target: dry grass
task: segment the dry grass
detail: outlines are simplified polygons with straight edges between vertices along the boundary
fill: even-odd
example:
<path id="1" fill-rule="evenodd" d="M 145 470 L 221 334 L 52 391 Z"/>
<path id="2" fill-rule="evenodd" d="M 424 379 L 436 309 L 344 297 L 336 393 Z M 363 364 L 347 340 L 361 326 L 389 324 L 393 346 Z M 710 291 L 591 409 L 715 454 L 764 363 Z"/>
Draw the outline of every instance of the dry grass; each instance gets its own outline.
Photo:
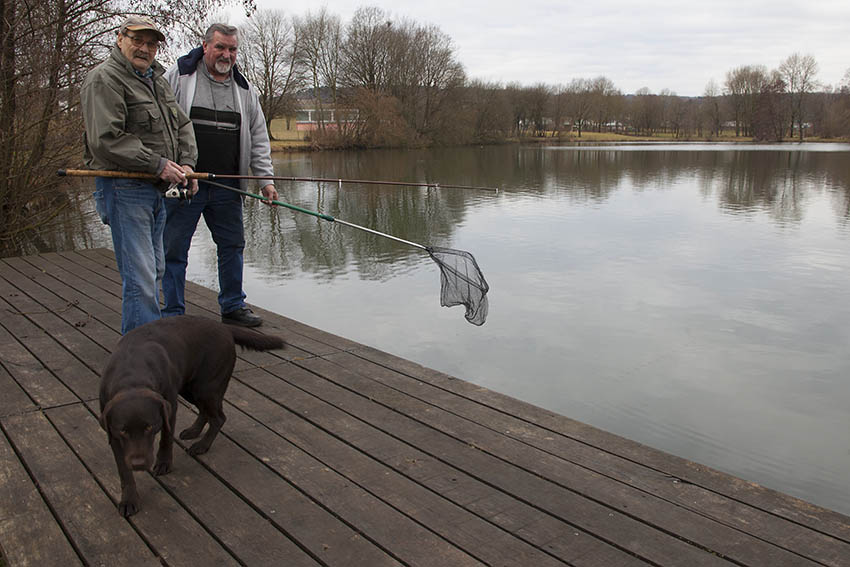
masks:
<path id="1" fill-rule="evenodd" d="M 270 142 L 271 146 L 271 151 L 276 152 L 282 152 L 305 151 L 311 149 L 311 144 L 309 141 L 297 140 L 273 140 Z"/>
<path id="2" fill-rule="evenodd" d="M 677 142 L 693 141 L 714 142 L 751 142 L 753 138 L 741 136 L 737 137 L 734 134 L 724 133 L 717 137 L 709 136 L 676 137 L 671 133 L 657 133 L 650 136 L 642 135 L 630 135 L 607 132 L 601 132 L 584 131 L 580 138 L 576 132 L 563 133 L 558 139 L 559 141 L 576 142 Z M 553 138 L 546 138 L 547 141 Z"/>

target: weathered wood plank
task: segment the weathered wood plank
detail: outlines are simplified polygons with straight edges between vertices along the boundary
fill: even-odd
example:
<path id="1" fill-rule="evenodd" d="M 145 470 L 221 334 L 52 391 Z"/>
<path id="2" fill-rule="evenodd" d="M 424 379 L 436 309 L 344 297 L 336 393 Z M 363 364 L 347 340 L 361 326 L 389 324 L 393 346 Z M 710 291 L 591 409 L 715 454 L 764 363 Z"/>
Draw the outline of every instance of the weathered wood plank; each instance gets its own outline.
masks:
<path id="1" fill-rule="evenodd" d="M 64 299 L 45 287 L 53 278 L 41 272 L 34 272 L 28 264 L 16 259 L 9 259 L 6 263 L 15 269 L 4 272 L 4 279 L 23 292 L 32 300 L 31 306 L 33 310 L 26 316 L 40 327 L 46 330 L 58 342 L 63 345 L 92 370 L 96 371 L 101 368 L 109 354 L 108 350 L 99 344 L 97 339 L 109 343 L 114 342 L 114 335 L 98 321 L 90 321 L 85 311 L 79 308 L 79 297 L 75 296 L 68 300 Z M 91 339 L 92 332 L 97 338 Z M 35 306 L 39 306 L 42 310 L 37 310 Z"/>
<path id="2" fill-rule="evenodd" d="M 269 521 L 327 565 L 343 565 L 396 566 L 400 564 L 388 554 L 342 521 L 332 513 L 314 502 L 276 473 L 263 462 L 237 445 L 225 435 L 219 435 L 209 452 L 199 457 L 201 461 L 243 498 L 265 514 Z M 188 425 L 196 416 L 182 405 L 178 414 L 178 421 Z M 266 452 L 275 452 L 275 447 L 266 447 Z M 229 420 L 225 428 L 230 429 L 234 426 Z M 177 440 L 184 448 L 187 443 Z M 251 431 L 244 431 L 244 435 L 251 435 Z M 261 428 L 262 424 L 255 424 L 255 428 Z"/>
<path id="3" fill-rule="evenodd" d="M 438 405 L 419 400 L 383 383 L 387 381 L 398 387 L 400 381 L 414 382 L 407 378 L 382 368 L 374 368 L 375 372 L 365 377 L 323 359 L 312 359 L 297 363 L 339 384 L 344 384 L 365 396 L 407 414 L 418 421 L 491 455 L 494 461 L 490 466 L 493 471 L 503 463 L 515 463 L 532 476 L 546 481 L 609 507 L 608 512 L 627 515 L 663 532 L 676 534 L 680 537 L 718 555 L 743 562 L 774 558 L 782 565 L 809 565 L 809 562 L 703 516 L 696 515 L 655 496 L 635 490 L 631 487 L 520 442 L 477 422 L 465 419 Z M 602 533 L 609 540 L 616 537 L 614 533 Z M 465 461 L 469 458 L 464 456 L 457 461 Z M 530 478 L 527 484 L 536 480 Z"/>
<path id="4" fill-rule="evenodd" d="M 361 452 L 355 450 L 304 421 L 287 420 L 286 432 L 297 434 L 301 447 L 310 447 L 313 454 L 337 472 L 441 536 L 461 549 L 476 550 L 475 554 L 483 563 L 521 566 L 536 565 L 543 567 L 561 563 L 534 547 L 485 522 L 458 506 L 400 475 Z M 232 387 L 242 400 L 251 395 L 250 391 L 233 383 Z M 252 413 L 258 411 L 256 405 L 251 404 Z M 268 406 L 271 412 L 284 410 Z M 322 413 L 330 408 L 318 407 L 318 411 Z"/>
<path id="5" fill-rule="evenodd" d="M 10 440 L 16 447 L 55 515 L 60 521 L 64 531 L 87 563 L 110 565 L 160 565 L 154 554 L 127 523 L 117 518 L 114 504 L 93 480 L 91 476 L 53 428 L 41 412 L 33 412 L 19 416 L 11 416 L 4 419 L 3 426 Z M 115 541 L 121 541 L 123 545 L 115 546 Z"/>
<path id="6" fill-rule="evenodd" d="M 255 396 L 249 401 L 229 395 L 241 407 L 250 406 L 250 417 L 232 406 L 225 409 L 228 419 L 224 432 L 239 445 L 264 462 L 284 478 L 295 485 L 313 500 L 330 509 L 342 520 L 369 538 L 383 549 L 390 550 L 399 561 L 411 565 L 481 565 L 479 561 L 412 520 L 303 450 L 292 444 L 279 428 L 285 427 L 293 419 L 269 401 Z"/>
<path id="7" fill-rule="evenodd" d="M 2 366 L 0 366 L 0 419 L 8 415 L 22 413 L 34 410 L 36 406 L 26 392 Z M 0 360 L 1 365 L 3 360 Z"/>
<path id="8" fill-rule="evenodd" d="M 5 302 L 9 311 L 16 315 L 0 320 L 0 324 L 16 337 L 49 370 L 77 395 L 83 399 L 88 399 L 97 395 L 96 374 L 92 367 L 85 364 L 67 348 L 79 347 L 90 364 L 101 364 L 108 353 L 79 333 L 65 333 L 68 326 L 47 309 L 34 301 L 25 294 L 21 292 L 15 299 L 15 308 Z M 0 278 L 0 293 L 6 295 L 9 291 L 10 286 L 7 280 Z M 72 343 L 67 346 L 55 338 L 53 334 Z M 5 304 L 1 301 L 0 308 Z"/>
<path id="9" fill-rule="evenodd" d="M 439 428 L 423 427 L 414 423 L 406 414 L 410 411 L 402 406 L 387 406 L 392 412 L 380 414 L 377 409 L 359 417 L 455 468 L 537 508 L 569 525 L 571 530 L 591 534 L 647 561 L 666 564 L 677 561 L 685 561 L 692 565 L 726 565 L 718 556 L 694 547 L 670 534 L 657 530 L 618 511 L 595 502 L 522 469 L 521 465 L 503 461 L 483 452 L 475 445 L 439 432 Z M 361 386 L 356 375 L 342 372 L 337 366 L 320 359 L 313 359 L 298 364 L 305 364 L 314 372 L 325 375 L 319 371 L 322 364 L 334 366 L 332 374 L 349 387 L 359 390 Z M 293 396 L 292 392 L 282 391 L 272 394 L 276 402 L 286 405 Z M 292 380 L 301 388 L 309 390 L 313 385 L 298 373 L 293 372 Z M 359 392 L 372 401 L 381 402 L 381 394 L 377 392 Z M 442 413 L 439 408 L 425 407 L 422 411 Z M 285 380 L 291 379 L 275 369 L 277 375 Z M 272 390 L 272 385 L 264 385 L 263 390 Z M 330 396 L 330 392 L 324 390 L 320 396 Z M 340 407 L 350 407 L 346 401 Z M 279 384 L 275 390 L 283 388 Z"/>
<path id="10" fill-rule="evenodd" d="M 577 441 L 599 451 L 633 461 L 668 475 L 671 480 L 676 479 L 709 490 L 846 542 L 850 542 L 850 523 L 845 515 L 823 508 L 745 480 L 739 479 L 711 468 L 621 437 L 544 409 L 459 379 L 370 347 L 364 347 L 354 353 L 359 357 L 488 407 L 528 423 Z"/>
<path id="11" fill-rule="evenodd" d="M 42 331 L 30 325 L 18 325 L 15 319 L 17 315 L 9 315 L 8 309 L 5 317 L 0 317 L 0 362 L 17 383 L 38 406 L 47 407 L 74 402 L 78 399 L 70 389 L 53 375 L 26 347 L 17 340 L 16 336 L 45 348 L 56 348 L 55 343 Z M 8 308 L 6 302 L 0 299 L 0 312 Z"/>
<path id="12" fill-rule="evenodd" d="M 680 480 L 636 462 L 602 451 L 478 403 L 461 398 L 450 392 L 437 388 L 348 354 L 341 354 L 327 357 L 350 370 L 458 415 L 476 423 L 485 424 L 490 429 L 561 459 L 648 494 L 652 494 L 683 509 L 688 509 L 775 545 L 830 565 L 838 565 L 850 552 L 850 545 L 839 540 L 698 486 Z M 604 491 L 611 494 L 617 493 L 602 483 L 594 481 Z"/>
<path id="13" fill-rule="evenodd" d="M 144 538 L 169 565 L 193 567 L 199 565 L 237 565 L 238 561 L 208 533 L 202 524 L 192 516 L 148 473 L 135 473 L 138 487 L 143 499 L 141 510 L 129 520 Z M 118 514 L 117 501 L 120 496 L 120 484 L 113 456 L 105 435 L 91 411 L 79 403 L 46 411 L 47 417 L 97 481 L 106 491 L 113 503 L 112 522 L 126 521 Z M 121 546 L 125 543 L 121 540 L 115 540 L 114 545 Z"/>
<path id="14" fill-rule="evenodd" d="M 63 318 L 98 343 L 111 345 L 115 339 L 114 328 L 120 328 L 121 315 L 115 308 L 120 306 L 120 302 L 113 302 L 111 308 L 95 298 L 105 295 L 85 280 L 46 261 L 40 256 L 26 258 L 18 264 L 10 264 L 69 304 L 75 305 L 86 316 L 78 321 L 65 316 Z M 44 273 L 46 277 L 39 277 L 38 272 Z M 65 312 L 60 310 L 59 315 L 63 316 Z"/>
<path id="15" fill-rule="evenodd" d="M 10 566 L 21 567 L 39 567 L 50 564 L 59 565 L 82 565 L 80 560 L 11 447 L 5 434 L 0 430 L 0 543 Z M 39 545 L 32 545 L 35 540 Z"/>
<path id="16" fill-rule="evenodd" d="M 485 527 L 469 528 L 471 535 L 500 542 L 491 549 L 498 556 L 512 557 L 522 565 L 542 565 L 548 560 L 529 554 L 528 549 L 486 527 L 489 522 L 515 535 L 548 554 L 576 566 L 607 565 L 611 566 L 646 565 L 643 561 L 612 546 L 488 485 L 459 469 L 451 467 L 416 447 L 405 443 L 382 430 L 398 435 L 399 430 L 411 428 L 412 424 L 386 408 L 340 390 L 334 392 L 317 377 L 291 364 L 263 370 L 258 369 L 239 373 L 236 379 L 284 405 L 289 411 L 305 417 L 325 431 L 331 431 L 346 443 L 446 499 L 472 512 Z M 386 475 L 366 470 L 358 481 L 370 484 L 369 478 L 377 478 L 377 486 L 370 489 L 377 494 L 394 490 L 408 498 L 405 486 L 385 486 Z M 434 531 L 453 530 L 441 518 L 437 518 Z M 538 525 L 535 532 L 520 534 L 521 529 L 532 524 Z M 306 393 L 321 394 L 326 403 Z M 309 445 L 317 447 L 326 445 L 316 440 Z M 296 389 L 280 377 L 298 384 Z M 454 450 L 465 450 L 469 447 L 455 447 Z M 390 492 L 388 499 L 399 498 Z M 366 424 L 380 425 L 381 429 Z"/>

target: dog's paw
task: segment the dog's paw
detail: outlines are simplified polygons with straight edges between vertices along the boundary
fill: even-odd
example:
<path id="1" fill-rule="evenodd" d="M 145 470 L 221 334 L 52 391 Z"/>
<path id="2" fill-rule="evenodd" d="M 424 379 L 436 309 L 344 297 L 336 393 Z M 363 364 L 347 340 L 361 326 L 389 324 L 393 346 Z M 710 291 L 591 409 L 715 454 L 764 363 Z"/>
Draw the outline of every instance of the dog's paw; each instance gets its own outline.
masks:
<path id="1" fill-rule="evenodd" d="M 194 443 L 187 451 L 189 455 L 195 456 L 206 453 L 210 447 L 205 443 L 201 441 L 200 442 Z"/>
<path id="2" fill-rule="evenodd" d="M 193 439 L 197 438 L 200 434 L 203 428 L 196 428 L 190 427 L 185 429 L 179 434 L 179 438 L 183 440 Z"/>
<path id="3" fill-rule="evenodd" d="M 123 500 L 119 503 L 118 508 L 120 515 L 126 518 L 131 516 L 137 513 L 139 509 L 138 501 L 134 499 L 130 500 Z"/>
<path id="4" fill-rule="evenodd" d="M 172 470 L 172 461 L 163 461 L 161 462 L 157 462 L 152 469 L 155 476 L 159 476 L 167 474 Z"/>

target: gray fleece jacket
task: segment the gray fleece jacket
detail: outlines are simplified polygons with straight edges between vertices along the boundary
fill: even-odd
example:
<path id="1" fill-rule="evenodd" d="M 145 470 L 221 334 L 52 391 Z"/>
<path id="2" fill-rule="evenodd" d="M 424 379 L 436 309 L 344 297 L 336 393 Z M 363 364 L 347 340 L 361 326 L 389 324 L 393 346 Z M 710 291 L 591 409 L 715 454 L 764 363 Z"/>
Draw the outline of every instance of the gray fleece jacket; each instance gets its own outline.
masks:
<path id="1" fill-rule="evenodd" d="M 256 90 L 244 77 L 234 64 L 232 72 L 234 95 L 242 120 L 240 135 L 239 175 L 274 176 L 274 171 L 270 154 L 270 143 L 264 116 Z M 195 93 L 198 66 L 203 64 L 203 47 L 198 47 L 178 59 L 177 63 L 166 71 L 165 76 L 174 91 L 179 105 L 187 115 L 190 113 Z M 251 192 L 251 184 L 246 180 L 241 180 L 240 184 L 243 190 Z M 261 188 L 272 182 L 271 178 L 258 181 Z"/>

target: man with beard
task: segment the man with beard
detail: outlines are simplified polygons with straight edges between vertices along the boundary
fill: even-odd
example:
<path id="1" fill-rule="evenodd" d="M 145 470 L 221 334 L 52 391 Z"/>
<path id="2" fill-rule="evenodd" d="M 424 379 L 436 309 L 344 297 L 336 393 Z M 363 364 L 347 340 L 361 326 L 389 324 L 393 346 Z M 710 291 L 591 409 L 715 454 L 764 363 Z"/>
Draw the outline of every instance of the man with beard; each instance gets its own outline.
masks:
<path id="1" fill-rule="evenodd" d="M 268 133 L 256 90 L 239 71 L 235 63 L 238 45 L 238 31 L 236 27 L 216 22 L 207 29 L 202 45 L 179 59 L 166 75 L 176 94 L 178 102 L 192 120 L 199 150 L 197 171 L 219 174 L 273 176 Z M 163 281 L 164 317 L 185 313 L 185 276 L 191 239 L 202 214 L 217 247 L 220 292 L 218 298 L 223 322 L 250 327 L 259 326 L 263 321 L 244 304 L 246 296 L 242 288 L 244 239 L 241 194 L 213 186 L 201 181 L 197 195 L 189 202 L 170 202 L 167 206 L 167 219 L 164 238 L 166 262 L 166 269 Z M 275 201 L 279 195 L 269 178 L 260 182 L 262 196 Z M 229 183 L 234 187 L 250 192 L 247 181 Z"/>
<path id="2" fill-rule="evenodd" d="M 198 154 L 190 120 L 177 104 L 170 85 L 163 77 L 164 68 L 153 60 L 165 36 L 151 20 L 131 15 L 118 28 L 116 44 L 107 59 L 88 73 L 81 89 L 81 106 L 85 124 L 84 157 L 87 167 L 94 170 L 120 170 L 145 174 L 145 178 L 124 179 L 96 177 L 95 205 L 102 221 L 110 227 L 117 263 L 122 279 L 122 334 L 146 323 L 160 318 L 159 284 L 164 272 L 163 233 L 166 217 L 163 192 L 170 182 L 189 187 L 190 193 L 197 190 L 197 181 L 187 182 L 187 174 L 192 172 Z M 160 179 L 159 183 L 150 180 L 151 173 Z"/>

